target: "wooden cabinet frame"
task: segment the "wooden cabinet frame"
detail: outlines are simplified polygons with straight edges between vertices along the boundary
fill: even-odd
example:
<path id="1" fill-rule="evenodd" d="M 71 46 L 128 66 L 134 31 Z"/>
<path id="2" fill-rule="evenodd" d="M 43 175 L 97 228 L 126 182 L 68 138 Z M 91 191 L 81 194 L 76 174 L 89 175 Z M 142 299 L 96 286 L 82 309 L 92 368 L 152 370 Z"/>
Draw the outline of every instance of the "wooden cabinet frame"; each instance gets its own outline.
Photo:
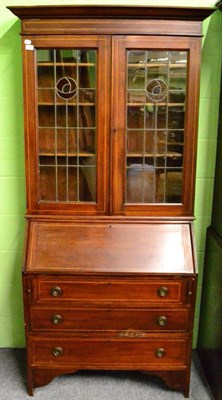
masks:
<path id="1" fill-rule="evenodd" d="M 195 169 L 196 163 L 197 125 L 199 86 L 200 43 L 201 23 L 198 19 L 191 24 L 190 21 L 180 21 L 181 25 L 178 32 L 178 20 L 171 20 L 170 25 L 165 21 L 143 20 L 144 21 L 131 20 L 129 25 L 124 14 L 121 23 L 117 20 L 102 20 L 87 19 L 80 20 L 60 20 L 59 25 L 52 20 L 47 21 L 45 17 L 41 20 L 35 21 L 25 18 L 22 24 L 24 67 L 25 126 L 27 169 L 26 167 L 27 185 L 27 214 L 67 214 L 71 215 L 82 214 L 106 215 L 177 216 L 193 215 Z M 38 202 L 36 159 L 37 150 L 36 127 L 36 111 L 34 89 L 36 84 L 34 52 L 25 50 L 24 40 L 29 39 L 35 48 L 52 48 L 56 43 L 57 48 L 70 48 L 77 46 L 99 47 L 99 51 L 101 58 L 98 62 L 98 82 L 102 83 L 98 91 L 98 105 L 97 116 L 99 133 L 98 142 L 98 165 L 103 165 L 97 171 L 97 204 L 72 203 L 68 204 L 60 203 L 54 204 L 50 201 L 46 204 Z M 125 130 L 125 117 L 121 110 L 125 108 L 124 98 L 125 88 L 125 66 L 124 56 L 126 48 L 136 48 L 140 46 L 149 49 L 172 49 L 185 50 L 189 51 L 188 80 L 186 106 L 184 166 L 182 202 L 177 204 L 158 204 L 134 205 L 124 204 L 124 191 L 125 185 L 123 160 L 125 156 L 123 137 Z M 96 28 L 100 36 L 87 36 L 91 30 L 94 34 Z M 60 34 L 62 26 L 65 37 Z M 158 37 L 153 35 L 159 29 Z M 82 36 L 76 35 L 77 32 L 85 34 Z M 37 8 L 38 12 L 43 12 L 42 8 Z M 125 35 L 119 37 L 119 31 Z M 134 36 L 125 36 L 131 32 Z M 20 8 L 16 8 L 16 12 L 20 12 Z M 207 14 L 207 9 L 201 11 Z M 38 35 L 32 34 L 38 31 Z M 47 35 L 45 30 L 47 25 Z"/>
<path id="2" fill-rule="evenodd" d="M 114 44 L 114 53 L 113 58 L 118 61 L 113 65 L 113 72 L 114 80 L 117 90 L 113 94 L 113 119 L 116 132 L 113 136 L 113 210 L 114 214 L 135 215 L 156 215 L 173 216 L 193 215 L 194 189 L 195 169 L 197 134 L 197 130 L 199 83 L 199 77 L 200 41 L 196 38 L 182 38 L 154 36 L 145 37 L 143 36 L 118 36 L 113 38 Z M 185 50 L 189 53 L 187 94 L 186 106 L 184 164 L 185 166 L 184 170 L 182 204 L 158 204 L 134 205 L 124 204 L 124 196 L 125 180 L 122 174 L 125 150 L 124 134 L 126 130 L 124 114 L 118 111 L 126 109 L 124 93 L 125 93 L 125 85 L 126 67 L 124 57 L 126 49 L 147 49 L 154 49 Z"/>
<path id="3" fill-rule="evenodd" d="M 73 209 L 73 201 L 68 204 L 51 202 L 45 203 L 39 202 L 38 183 L 38 160 L 37 113 L 37 102 L 35 90 L 32 89 L 36 87 L 35 55 L 35 51 L 30 51 L 25 49 L 25 38 L 23 42 L 24 66 L 24 88 L 25 122 L 26 154 L 27 212 L 30 213 L 51 214 L 76 213 L 97 214 L 103 214 L 108 212 L 109 202 L 108 192 L 109 178 L 109 163 L 108 159 L 109 155 L 108 145 L 109 121 L 108 117 L 110 108 L 109 103 L 109 98 L 110 78 L 109 67 L 110 37 L 98 36 L 68 37 L 64 38 L 59 35 L 56 39 L 56 47 L 54 37 L 48 37 L 29 37 L 36 49 L 55 48 L 53 47 L 66 49 L 75 48 L 89 48 L 97 49 L 98 53 L 98 71 L 97 80 L 100 86 L 98 87 L 97 122 L 97 129 L 98 133 L 97 144 L 97 165 L 102 165 L 101 169 L 97 169 L 97 193 L 98 195 L 96 204 L 82 203 L 76 204 Z"/>
<path id="4" fill-rule="evenodd" d="M 193 228 L 193 211 L 196 158 L 201 28 L 202 21 L 212 13 L 213 9 L 203 8 L 59 6 L 35 6 L 31 7 L 8 7 L 22 22 L 21 31 L 23 46 L 24 98 L 27 199 L 27 219 L 23 266 L 23 292 L 27 353 L 28 393 L 33 396 L 33 389 L 44 385 L 60 374 L 72 373 L 80 369 L 136 370 L 159 376 L 170 388 L 182 391 L 186 398 L 189 394 L 192 342 L 197 279 L 197 266 Z M 38 167 L 40 155 L 39 148 L 37 126 L 38 114 L 37 83 L 35 49 L 43 49 L 56 50 L 54 49 L 98 49 L 97 92 L 98 105 L 96 115 L 98 131 L 97 144 L 97 193 L 96 202 L 88 201 L 64 201 L 39 199 Z M 135 202 L 129 201 L 125 204 L 126 170 L 126 53 L 128 49 L 162 50 L 186 53 L 186 82 L 179 91 L 183 92 L 182 118 L 186 107 L 185 120 L 181 129 L 186 139 L 177 140 L 179 146 L 184 146 L 178 157 L 183 157 L 182 169 L 179 161 L 176 165 L 183 173 L 183 184 L 179 197 L 175 196 L 171 203 L 166 196 L 162 202 Z M 58 80 L 55 72 L 53 91 L 58 90 Z M 143 89 L 145 100 L 148 92 L 146 83 Z M 144 115 L 149 102 L 144 100 Z M 56 92 L 53 105 L 57 107 Z M 70 160 L 63 165 L 69 168 Z M 164 142 L 166 150 L 168 144 L 166 138 Z M 144 131 L 149 130 L 144 122 Z M 169 156 L 165 149 L 165 160 Z M 165 162 L 165 173 L 169 165 Z M 175 66 L 176 59 L 170 59 Z M 148 57 L 143 60 L 149 64 Z"/>
<path id="5" fill-rule="evenodd" d="M 97 191 L 98 199 L 95 205 L 83 204 L 65 204 L 42 203 L 38 201 L 38 183 L 37 161 L 34 157 L 38 154 L 37 147 L 37 138 L 35 134 L 37 121 L 36 112 L 36 96 L 34 90 L 36 78 L 34 69 L 35 63 L 33 51 L 24 50 L 24 58 L 25 78 L 24 82 L 25 104 L 26 111 L 25 116 L 26 131 L 27 183 L 27 193 L 28 213 L 54 213 L 59 214 L 66 213 L 74 214 L 78 213 L 95 214 L 133 215 L 176 216 L 193 215 L 195 167 L 196 155 L 199 82 L 198 76 L 200 53 L 200 38 L 185 38 L 146 36 L 106 36 L 66 37 L 65 41 L 60 35 L 56 39 L 56 48 L 63 48 L 98 48 L 98 81 L 100 85 L 98 89 L 97 122 L 98 120 L 97 161 L 98 168 L 97 173 Z M 150 49 L 187 50 L 189 55 L 186 108 L 184 162 L 183 185 L 182 204 L 160 204 L 130 205 L 124 204 L 124 195 L 125 181 L 124 176 L 125 144 L 124 140 L 125 128 L 125 114 L 120 110 L 125 110 L 125 82 L 126 70 L 124 54 L 127 48 L 132 49 Z M 54 38 L 49 36 L 40 38 L 29 37 L 35 48 L 51 48 L 54 44 Z M 112 51 L 114 61 L 111 70 L 109 59 Z M 112 144 L 111 154 L 108 144 Z M 112 160 L 108 159 L 112 153 Z M 110 171 L 112 175 L 109 180 Z"/>

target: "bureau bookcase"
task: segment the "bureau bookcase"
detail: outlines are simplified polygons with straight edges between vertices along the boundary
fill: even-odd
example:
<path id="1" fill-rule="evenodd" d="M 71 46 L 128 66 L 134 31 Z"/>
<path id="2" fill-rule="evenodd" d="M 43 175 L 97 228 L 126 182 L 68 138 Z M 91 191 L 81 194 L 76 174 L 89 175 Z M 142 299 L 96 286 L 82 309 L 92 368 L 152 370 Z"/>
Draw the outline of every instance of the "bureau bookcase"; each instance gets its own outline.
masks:
<path id="1" fill-rule="evenodd" d="M 189 393 L 190 369 L 197 272 L 193 230 L 193 211 L 197 132 L 200 53 L 202 20 L 211 14 L 212 9 L 200 8 L 160 8 L 152 7 L 35 6 L 31 7 L 8 7 L 22 22 L 24 98 L 27 201 L 27 222 L 23 269 L 23 285 L 27 352 L 28 394 L 33 395 L 33 388 L 45 385 L 58 375 L 86 369 L 101 370 L 136 370 L 160 376 L 170 388 L 183 391 L 185 398 Z"/>

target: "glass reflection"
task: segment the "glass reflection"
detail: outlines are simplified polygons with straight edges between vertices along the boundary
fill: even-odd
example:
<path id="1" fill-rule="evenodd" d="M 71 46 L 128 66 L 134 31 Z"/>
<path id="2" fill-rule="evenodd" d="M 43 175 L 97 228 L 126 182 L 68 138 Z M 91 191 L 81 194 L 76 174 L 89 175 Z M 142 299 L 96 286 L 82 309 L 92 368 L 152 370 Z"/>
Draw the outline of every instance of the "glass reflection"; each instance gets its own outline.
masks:
<path id="1" fill-rule="evenodd" d="M 185 112 L 187 77 L 187 51 L 129 50 L 127 54 L 127 122 L 126 171 L 126 202 L 131 203 L 159 203 L 174 203 L 181 202 L 182 192 L 183 149 L 185 122 Z"/>
<path id="2" fill-rule="evenodd" d="M 141 164 L 132 164 L 130 168 L 127 169 L 127 188 L 126 195 L 127 203 L 136 203 L 153 202 L 153 196 L 155 183 L 154 174 L 154 167 L 147 165 L 142 166 Z"/>
<path id="3" fill-rule="evenodd" d="M 37 74 L 38 117 L 39 139 L 39 171 L 40 201 L 60 201 L 64 202 L 73 201 L 96 201 L 96 119 L 97 107 L 96 103 L 97 93 L 96 87 L 97 83 L 97 51 L 93 49 L 56 49 L 54 50 L 37 50 L 37 64 L 36 68 Z M 48 188 L 49 184 L 53 189 Z M 47 175 L 49 179 L 47 184 Z"/>

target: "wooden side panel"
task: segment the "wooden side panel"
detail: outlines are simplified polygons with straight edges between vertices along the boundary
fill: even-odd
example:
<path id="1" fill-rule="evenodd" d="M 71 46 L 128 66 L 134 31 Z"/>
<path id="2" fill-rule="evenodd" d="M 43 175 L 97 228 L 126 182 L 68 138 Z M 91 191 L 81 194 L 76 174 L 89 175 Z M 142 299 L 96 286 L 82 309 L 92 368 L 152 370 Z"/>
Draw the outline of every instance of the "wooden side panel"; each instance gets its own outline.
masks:
<path id="1" fill-rule="evenodd" d="M 214 396 L 215 400 L 220 400 L 222 397 L 222 382 L 221 378 L 222 374 L 222 320 L 221 316 L 222 302 L 222 239 L 211 226 L 207 231 L 206 249 L 202 296 L 200 318 L 198 341 L 197 347 L 203 364 L 204 369 Z"/>

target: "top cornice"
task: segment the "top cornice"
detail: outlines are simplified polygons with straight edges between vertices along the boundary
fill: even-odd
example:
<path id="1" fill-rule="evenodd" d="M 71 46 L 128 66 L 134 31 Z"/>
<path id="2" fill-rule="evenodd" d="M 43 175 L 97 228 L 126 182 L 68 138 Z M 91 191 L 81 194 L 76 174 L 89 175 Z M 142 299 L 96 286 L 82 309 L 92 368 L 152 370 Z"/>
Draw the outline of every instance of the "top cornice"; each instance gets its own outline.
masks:
<path id="1" fill-rule="evenodd" d="M 15 15 L 22 20 L 29 19 L 82 19 L 86 18 L 95 19 L 140 19 L 177 20 L 185 20 L 202 21 L 213 13 L 217 8 L 191 7 L 160 7 L 128 6 L 86 6 L 88 5 L 78 6 L 60 5 L 62 6 L 8 6 L 7 8 Z"/>

